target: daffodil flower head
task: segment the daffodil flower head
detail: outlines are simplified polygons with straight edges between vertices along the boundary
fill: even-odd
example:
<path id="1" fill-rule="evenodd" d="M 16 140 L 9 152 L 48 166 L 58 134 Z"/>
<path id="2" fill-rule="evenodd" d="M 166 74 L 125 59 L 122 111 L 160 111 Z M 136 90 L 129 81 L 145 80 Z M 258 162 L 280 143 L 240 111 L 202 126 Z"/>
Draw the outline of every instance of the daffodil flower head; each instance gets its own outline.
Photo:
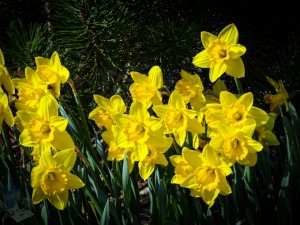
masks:
<path id="1" fill-rule="evenodd" d="M 61 65 L 59 54 L 55 51 L 52 55 L 50 59 L 42 57 L 35 57 L 35 61 L 37 66 L 36 72 L 39 77 L 43 83 L 44 82 L 47 86 L 50 92 L 51 91 L 54 96 L 54 97 L 58 98 L 60 95 L 60 86 L 68 80 L 69 76 L 69 72 L 67 68 Z"/>
<path id="2" fill-rule="evenodd" d="M 13 115 L 8 103 L 8 99 L 7 95 L 3 92 L 2 88 L 0 86 L 0 133 L 2 129 L 3 120 L 8 126 L 12 127 L 14 124 L 14 120 Z"/>
<path id="3" fill-rule="evenodd" d="M 95 109 L 90 112 L 89 117 L 90 119 L 94 120 L 99 128 L 105 127 L 108 130 L 110 130 L 112 125 L 114 124 L 112 117 L 112 115 L 122 114 L 126 112 L 126 106 L 122 98 L 118 95 L 114 95 L 109 99 L 99 95 L 94 95 L 94 99 L 95 101 L 98 105 Z"/>
<path id="4" fill-rule="evenodd" d="M 148 145 L 148 153 L 143 159 L 139 161 L 138 165 L 139 169 L 139 173 L 141 177 L 141 178 L 145 180 L 149 178 L 149 176 L 153 173 L 156 164 L 166 166 L 168 165 L 168 162 L 164 154 L 163 153 L 167 151 L 170 146 L 166 148 L 162 149 L 152 145 Z M 170 144 L 172 143 L 171 141 Z"/>
<path id="5" fill-rule="evenodd" d="M 17 111 L 17 117 L 20 121 L 22 125 L 22 132 L 20 135 L 19 140 L 21 145 L 29 147 L 33 147 L 37 144 L 50 144 L 57 149 L 61 150 L 64 149 L 74 149 L 75 147 L 74 143 L 71 137 L 66 130 L 68 122 L 64 117 L 58 116 L 57 107 L 57 103 L 53 96 L 46 96 L 41 100 L 40 105 L 37 112 L 23 111 Z"/>
<path id="6" fill-rule="evenodd" d="M 173 155 L 169 157 L 171 163 L 175 168 L 175 173 L 171 180 L 171 183 L 181 185 L 185 180 L 193 171 L 193 167 L 184 159 L 182 155 Z M 199 152 L 194 151 L 197 153 Z"/>
<path id="7" fill-rule="evenodd" d="M 184 148 L 182 154 L 185 159 L 192 167 L 193 171 L 181 185 L 182 187 L 191 188 L 191 195 L 195 197 L 202 197 L 205 202 L 211 207 L 213 205 L 216 198 L 219 194 L 226 195 L 231 194 L 231 189 L 225 177 L 233 173 L 229 165 L 224 162 L 216 153 L 214 149 L 210 145 L 206 145 L 203 150 L 202 153 Z"/>
<path id="8" fill-rule="evenodd" d="M 231 165 L 235 164 L 237 162 L 242 165 L 249 166 L 255 166 L 257 159 L 257 152 L 261 151 L 263 148 L 262 144 L 252 138 L 253 134 L 255 130 L 255 124 L 246 125 L 241 128 L 236 128 L 229 124 L 223 123 L 218 124 L 219 135 L 213 137 L 209 143 L 220 155 L 224 160 L 226 162 Z"/>
<path id="9" fill-rule="evenodd" d="M 249 124 L 254 123 L 258 126 L 267 122 L 268 118 L 269 118 L 266 112 L 263 110 L 254 106 L 253 105 L 253 93 L 249 92 L 242 95 L 238 98 L 233 94 L 227 91 L 222 91 L 220 94 L 220 103 L 221 109 L 217 110 L 209 110 L 210 108 L 214 109 L 218 108 L 218 104 L 211 103 L 206 105 L 206 114 L 208 114 L 208 120 L 206 121 L 211 128 L 216 128 L 218 122 L 223 121 L 236 127 L 242 127 Z"/>
<path id="10" fill-rule="evenodd" d="M 3 54 L 1 48 L 0 50 L 0 88 L 3 85 L 4 88 L 8 93 L 13 94 L 15 93 L 14 85 L 13 84 L 9 74 L 5 65 L 5 62 Z"/>
<path id="11" fill-rule="evenodd" d="M 199 111 L 201 108 L 205 103 L 205 97 L 203 93 L 204 90 L 202 82 L 198 74 L 193 75 L 183 70 L 181 70 L 181 77 L 183 78 L 176 82 L 175 86 L 175 90 L 179 92 L 182 96 L 186 104 L 191 103 L 191 107 L 196 110 Z"/>
<path id="12" fill-rule="evenodd" d="M 25 71 L 25 78 L 16 78 L 12 79 L 13 83 L 15 87 L 18 91 L 18 99 L 16 103 L 16 108 L 19 110 L 25 110 L 36 111 L 39 105 L 40 100 L 46 95 L 50 95 L 51 94 L 48 90 L 46 84 L 42 82 L 41 81 L 34 70 L 26 66 Z"/>
<path id="13" fill-rule="evenodd" d="M 154 105 L 162 104 L 162 97 L 160 92 L 159 89 L 163 88 L 163 76 L 161 68 L 158 66 L 153 66 L 150 70 L 147 76 L 138 72 L 132 71 L 130 74 L 134 82 L 129 88 L 133 101 L 139 101 L 146 105 L 148 107 L 149 107 L 153 104 Z"/>
<path id="14" fill-rule="evenodd" d="M 70 173 L 75 163 L 77 155 L 75 150 L 64 150 L 60 151 L 54 155 L 52 155 L 51 151 L 52 150 L 48 149 L 42 152 L 41 157 L 39 161 L 39 165 L 34 167 L 31 172 L 31 185 L 33 189 L 32 198 L 33 204 L 37 204 L 43 200 L 48 199 L 51 204 L 58 209 L 61 210 L 65 209 L 67 205 L 69 194 L 69 189 L 77 189 L 83 187 L 84 185 L 80 178 L 75 175 Z"/>
<path id="15" fill-rule="evenodd" d="M 131 173 L 133 169 L 135 161 L 139 161 L 138 160 L 132 153 L 133 153 L 133 148 L 125 148 L 119 147 L 116 143 L 114 135 L 115 134 L 111 131 L 104 131 L 101 136 L 105 142 L 109 145 L 108 150 L 107 160 L 114 161 L 114 160 L 117 162 L 124 160 L 124 156 L 126 155 L 126 158 L 128 163 L 128 167 L 129 173 Z"/>
<path id="16" fill-rule="evenodd" d="M 281 105 L 285 105 L 286 109 L 286 111 L 289 111 L 288 103 L 287 101 L 289 97 L 287 92 L 281 79 L 280 81 L 279 79 L 278 83 L 271 78 L 267 76 L 267 79 L 270 84 L 274 87 L 277 94 L 275 95 L 270 94 L 266 94 L 264 97 L 265 102 L 270 105 L 270 111 L 272 112 L 278 109 Z"/>
<path id="17" fill-rule="evenodd" d="M 173 91 L 170 96 L 168 103 L 168 105 L 161 105 L 153 106 L 153 110 L 158 116 L 160 118 L 164 121 L 165 129 L 166 127 L 165 134 L 173 134 L 177 143 L 181 146 L 183 145 L 186 137 L 186 132 L 189 131 L 193 133 L 203 133 L 204 129 L 201 123 L 197 120 L 196 116 L 199 114 L 194 110 L 187 109 L 187 107 L 182 96 L 177 91 Z"/>
<path id="18" fill-rule="evenodd" d="M 245 70 L 243 62 L 241 57 L 246 51 L 245 47 L 237 43 L 239 36 L 237 28 L 234 24 L 229 24 L 217 36 L 208 32 L 201 32 L 201 40 L 204 47 L 204 50 L 199 53 L 195 56 L 193 60 L 193 64 L 201 68 L 210 68 L 209 77 L 211 82 L 215 82 L 221 75 L 225 73 L 236 78 L 240 78 L 245 76 Z"/>

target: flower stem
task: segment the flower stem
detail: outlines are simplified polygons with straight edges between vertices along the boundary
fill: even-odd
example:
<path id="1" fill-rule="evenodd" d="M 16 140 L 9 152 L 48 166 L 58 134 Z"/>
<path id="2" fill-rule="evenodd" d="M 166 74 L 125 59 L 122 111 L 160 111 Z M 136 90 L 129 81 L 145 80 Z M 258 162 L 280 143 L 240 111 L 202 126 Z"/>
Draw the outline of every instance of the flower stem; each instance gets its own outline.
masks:
<path id="1" fill-rule="evenodd" d="M 242 95 L 244 92 L 240 81 L 239 78 L 234 77 L 235 83 L 239 94 Z"/>

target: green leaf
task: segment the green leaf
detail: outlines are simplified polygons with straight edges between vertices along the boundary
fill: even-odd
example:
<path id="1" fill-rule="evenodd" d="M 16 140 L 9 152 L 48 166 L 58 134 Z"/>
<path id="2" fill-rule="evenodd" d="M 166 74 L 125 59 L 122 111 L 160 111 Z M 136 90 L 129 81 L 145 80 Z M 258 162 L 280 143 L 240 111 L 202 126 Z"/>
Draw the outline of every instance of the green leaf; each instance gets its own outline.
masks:
<path id="1" fill-rule="evenodd" d="M 110 220 L 109 211 L 110 206 L 109 202 L 110 203 L 109 199 L 107 199 L 105 206 L 103 210 L 103 212 L 101 216 L 100 223 L 100 225 L 108 225 L 110 224 Z"/>

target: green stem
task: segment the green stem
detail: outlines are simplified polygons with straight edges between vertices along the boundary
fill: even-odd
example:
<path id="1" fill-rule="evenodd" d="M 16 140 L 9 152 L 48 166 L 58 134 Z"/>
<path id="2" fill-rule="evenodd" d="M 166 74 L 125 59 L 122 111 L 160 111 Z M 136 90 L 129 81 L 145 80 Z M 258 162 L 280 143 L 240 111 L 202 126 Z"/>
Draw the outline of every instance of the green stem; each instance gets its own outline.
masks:
<path id="1" fill-rule="evenodd" d="M 84 137 L 86 142 L 91 150 L 93 149 L 93 148 L 90 136 L 89 134 L 90 134 L 87 123 L 85 117 L 80 100 L 80 99 L 76 90 L 74 84 L 72 80 L 69 80 L 69 83 L 72 89 L 73 93 L 77 106 L 77 107 L 79 111 L 81 122 L 82 122 L 84 131 L 86 136 Z"/>
<path id="2" fill-rule="evenodd" d="M 242 95 L 244 92 L 240 81 L 239 78 L 234 77 L 235 83 L 239 94 Z"/>

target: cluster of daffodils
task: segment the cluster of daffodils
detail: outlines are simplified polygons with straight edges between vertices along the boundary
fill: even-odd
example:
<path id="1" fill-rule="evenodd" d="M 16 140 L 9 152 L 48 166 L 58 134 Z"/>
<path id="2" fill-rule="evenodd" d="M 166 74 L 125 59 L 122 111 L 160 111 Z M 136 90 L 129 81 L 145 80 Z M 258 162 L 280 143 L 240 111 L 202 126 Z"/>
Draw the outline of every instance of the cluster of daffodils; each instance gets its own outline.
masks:
<path id="1" fill-rule="evenodd" d="M 97 104 L 96 108 L 90 112 L 89 118 L 94 121 L 101 131 L 101 136 L 107 145 L 107 159 L 118 162 L 127 159 L 129 174 L 137 163 L 140 177 L 145 180 L 149 178 L 157 165 L 167 166 L 169 162 L 175 167 L 171 183 L 190 189 L 191 196 L 200 197 L 211 207 L 219 194 L 226 195 L 231 194 L 231 188 L 227 178 L 232 172 L 232 168 L 236 163 L 245 166 L 255 166 L 257 159 L 257 153 L 266 146 L 280 144 L 272 131 L 276 117 L 276 113 L 267 113 L 263 110 L 254 106 L 252 92 L 235 94 L 227 91 L 225 84 L 219 79 L 224 73 L 237 79 L 245 76 L 245 69 L 241 56 L 246 52 L 246 48 L 238 43 L 238 30 L 234 24 L 229 24 L 216 36 L 208 32 L 201 32 L 201 40 L 205 49 L 194 57 L 193 64 L 201 68 L 209 68 L 209 75 L 211 82 L 215 82 L 212 90 L 205 90 L 199 75 L 181 70 L 181 79 L 176 82 L 174 91 L 170 91 L 163 85 L 163 74 L 160 66 L 152 66 L 147 75 L 132 71 L 130 75 L 134 81 L 129 89 L 132 99 L 131 104 L 128 110 L 122 97 L 116 94 L 109 98 L 95 94 L 94 99 Z M 34 163 L 31 173 L 31 183 L 33 190 L 32 201 L 36 204 L 47 198 L 57 209 L 64 209 L 68 201 L 69 190 L 84 187 L 83 181 L 71 172 L 77 157 L 73 140 L 66 130 L 68 121 L 58 113 L 61 84 L 67 82 L 70 72 L 61 64 L 58 53 L 54 52 L 50 58 L 35 57 L 36 69 L 25 68 L 25 77 L 11 79 L 4 62 L 3 54 L 0 49 L 0 132 L 4 121 L 10 127 L 15 125 L 20 132 L 19 141 L 22 146 L 30 148 Z M 269 84 L 274 85 L 277 95 L 265 95 L 265 101 L 271 105 L 271 112 L 286 102 L 288 96 L 282 82 L 277 83 L 268 77 Z M 9 103 L 13 101 L 16 111 L 14 116 Z M 163 95 L 168 96 L 167 102 L 163 101 Z"/>
<path id="2" fill-rule="evenodd" d="M 231 194 L 231 188 L 226 177 L 232 173 L 232 166 L 237 163 L 246 166 L 255 166 L 257 159 L 257 152 L 261 151 L 265 145 L 278 145 L 279 143 L 272 131 L 277 114 L 267 113 L 263 110 L 253 106 L 253 94 L 250 92 L 242 94 L 234 94 L 226 90 L 225 84 L 218 79 L 224 73 L 237 79 L 245 76 L 245 69 L 241 56 L 246 52 L 246 48 L 238 43 L 238 30 L 234 24 L 230 24 L 223 29 L 218 36 L 205 32 L 201 32 L 201 39 L 205 49 L 195 56 L 193 60 L 194 65 L 203 68 L 209 68 L 209 75 L 211 82 L 215 82 L 213 91 L 206 93 L 199 75 L 181 71 L 181 79 L 177 81 L 172 92 L 166 89 L 163 83 L 163 75 L 160 66 L 153 66 L 147 75 L 136 72 L 130 72 L 133 82 L 129 90 L 132 97 L 132 102 L 128 113 L 122 97 L 116 94 L 109 99 L 99 95 L 94 95 L 94 99 L 98 106 L 89 114 L 89 118 L 93 120 L 102 131 L 102 138 L 108 145 L 108 160 L 122 161 L 126 156 L 131 173 L 134 163 L 138 164 L 140 176 L 146 181 L 153 172 L 156 165 L 166 166 L 169 160 L 174 167 L 175 174 L 171 182 L 185 188 L 189 188 L 192 196 L 201 197 L 209 206 L 213 205 L 218 194 L 225 195 Z M 176 154 L 166 158 L 165 153 L 171 149 L 175 149 Z M 169 95 L 168 102 L 164 103 L 161 98 L 163 94 Z"/>
<path id="3" fill-rule="evenodd" d="M 0 52 L 0 86 L 2 83 L 6 93 L 0 88 L 0 123 L 2 125 L 3 120 L 10 126 L 16 125 L 20 132 L 19 141 L 22 146 L 31 148 L 33 160 L 35 165 L 31 171 L 31 185 L 33 189 L 32 200 L 34 205 L 46 199 L 57 208 L 62 210 L 66 207 L 70 189 L 76 189 L 84 186 L 83 182 L 75 175 L 70 172 L 74 166 L 77 156 L 74 143 L 71 137 L 66 130 L 68 123 L 66 119 L 58 115 L 59 106 L 57 99 L 60 95 L 60 84 L 66 82 L 69 76 L 69 72 L 65 67 L 61 65 L 58 53 L 54 52 L 51 59 L 40 57 L 35 58 L 37 68 L 34 70 L 28 67 L 25 70 L 25 78 L 17 78 L 11 79 L 4 64 L 4 58 L 1 50 Z M 16 115 L 14 118 L 8 103 L 8 95 L 12 98 L 16 88 L 17 92 L 15 105 L 16 109 Z"/>

